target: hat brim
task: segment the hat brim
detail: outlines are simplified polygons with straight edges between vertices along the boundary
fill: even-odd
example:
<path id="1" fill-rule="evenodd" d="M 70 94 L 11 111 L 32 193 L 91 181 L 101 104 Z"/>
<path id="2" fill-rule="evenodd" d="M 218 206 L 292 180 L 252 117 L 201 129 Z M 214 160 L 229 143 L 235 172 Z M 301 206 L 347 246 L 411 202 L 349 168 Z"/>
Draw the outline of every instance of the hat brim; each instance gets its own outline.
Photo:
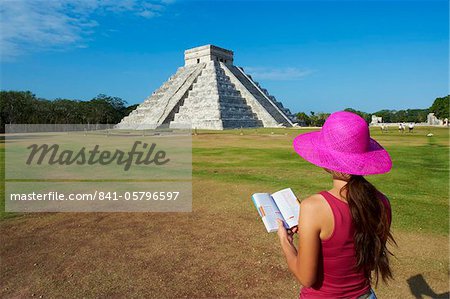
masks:
<path id="1" fill-rule="evenodd" d="M 392 161 L 387 151 L 377 142 L 370 137 L 369 147 L 367 151 L 363 153 L 350 153 L 333 151 L 326 147 L 321 141 L 320 132 L 311 132 L 298 135 L 293 142 L 293 146 L 296 152 L 303 158 L 314 165 L 343 173 L 357 175 L 368 175 L 385 173 L 390 171 L 392 167 Z"/>

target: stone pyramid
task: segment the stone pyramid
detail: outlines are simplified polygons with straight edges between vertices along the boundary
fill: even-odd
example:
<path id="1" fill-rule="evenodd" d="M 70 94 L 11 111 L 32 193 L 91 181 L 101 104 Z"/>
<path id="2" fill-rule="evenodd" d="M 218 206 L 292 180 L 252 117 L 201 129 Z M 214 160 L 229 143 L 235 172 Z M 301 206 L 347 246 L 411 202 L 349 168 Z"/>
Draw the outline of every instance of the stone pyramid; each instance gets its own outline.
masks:
<path id="1" fill-rule="evenodd" d="M 116 127 L 123 129 L 134 129 L 168 127 L 175 128 L 190 126 L 191 128 L 220 130 L 234 128 L 295 126 L 296 117 L 256 82 L 239 67 L 233 65 L 233 52 L 229 50 L 210 45 L 185 50 L 185 66 L 178 69 L 176 73 L 140 105 L 119 123 Z"/>

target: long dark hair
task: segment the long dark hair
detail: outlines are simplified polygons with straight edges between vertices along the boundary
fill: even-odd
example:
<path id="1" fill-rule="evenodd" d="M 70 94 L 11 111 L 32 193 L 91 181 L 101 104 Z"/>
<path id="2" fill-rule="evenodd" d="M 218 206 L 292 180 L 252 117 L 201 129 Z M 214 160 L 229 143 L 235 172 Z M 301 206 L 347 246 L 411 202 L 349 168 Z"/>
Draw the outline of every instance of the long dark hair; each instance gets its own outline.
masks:
<path id="1" fill-rule="evenodd" d="M 358 270 L 363 270 L 370 279 L 373 270 L 377 285 L 380 275 L 384 283 L 393 278 L 389 262 L 389 256 L 394 255 L 385 247 L 388 241 L 396 246 L 395 241 L 390 231 L 390 222 L 386 207 L 379 198 L 379 191 L 369 182 L 362 176 L 352 175 L 345 186 L 340 191 L 341 195 L 346 191 L 345 197 L 347 201 L 350 209 L 355 230 L 354 235 L 354 242 L 357 262 L 356 266 Z"/>

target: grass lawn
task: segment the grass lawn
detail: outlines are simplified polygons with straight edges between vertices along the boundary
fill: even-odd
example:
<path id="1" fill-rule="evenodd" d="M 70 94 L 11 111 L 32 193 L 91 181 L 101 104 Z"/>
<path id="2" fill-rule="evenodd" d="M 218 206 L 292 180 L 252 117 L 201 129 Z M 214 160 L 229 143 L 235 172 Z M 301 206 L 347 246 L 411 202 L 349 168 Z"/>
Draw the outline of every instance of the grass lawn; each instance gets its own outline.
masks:
<path id="1" fill-rule="evenodd" d="M 0 297 L 28 297 L 33 296 L 46 298 L 77 297 L 133 297 L 178 298 L 232 297 L 239 298 L 297 298 L 300 287 L 289 273 L 281 253 L 276 234 L 267 234 L 250 200 L 250 195 L 255 192 L 273 192 L 289 186 L 302 198 L 330 187 L 331 180 L 324 171 L 304 161 L 296 155 L 291 146 L 292 138 L 305 129 L 255 129 L 217 132 L 199 131 L 199 135 L 193 137 L 193 213 L 44 213 L 16 214 L 1 212 L 1 282 Z M 393 211 L 393 230 L 399 246 L 392 249 L 397 257 L 392 260 L 395 280 L 388 285 L 380 284 L 376 290 L 379 298 L 433 298 L 448 291 L 449 263 L 448 259 L 449 209 L 449 130 L 444 128 L 416 128 L 413 134 L 402 134 L 393 129 L 385 134 L 374 128 L 371 135 L 391 152 L 394 164 L 392 171 L 388 174 L 367 178 L 390 198 Z M 0 158 L 2 178 L 5 172 Z M 3 189 L 0 203 L 4 206 Z M 5 152 L 1 143 L 0 156 Z M 431 131 L 434 137 L 425 137 Z"/>

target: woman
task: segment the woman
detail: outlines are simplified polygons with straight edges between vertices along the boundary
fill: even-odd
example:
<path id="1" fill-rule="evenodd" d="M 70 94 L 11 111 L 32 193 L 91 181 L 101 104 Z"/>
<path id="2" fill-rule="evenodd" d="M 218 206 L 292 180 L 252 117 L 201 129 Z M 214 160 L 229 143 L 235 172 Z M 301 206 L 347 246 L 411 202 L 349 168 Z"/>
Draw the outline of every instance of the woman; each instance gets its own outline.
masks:
<path id="1" fill-rule="evenodd" d="M 283 251 L 290 270 L 302 285 L 300 298 L 376 298 L 371 288 L 372 276 L 377 284 L 380 276 L 385 281 L 393 277 L 388 259 L 391 254 L 385 245 L 388 240 L 395 242 L 390 232 L 391 213 L 389 200 L 362 176 L 366 175 L 386 173 L 391 169 L 392 163 L 389 155 L 375 140 L 371 139 L 368 127 L 364 119 L 350 112 L 337 112 L 330 115 L 320 131 L 302 134 L 296 137 L 293 143 L 295 151 L 306 160 L 326 170 L 332 176 L 333 186 L 330 190 L 321 192 L 302 201 L 300 207 L 299 226 L 291 231 L 286 230 L 280 219 L 278 233 Z M 298 232 L 299 238 L 298 251 L 293 243 L 293 234 Z"/>

